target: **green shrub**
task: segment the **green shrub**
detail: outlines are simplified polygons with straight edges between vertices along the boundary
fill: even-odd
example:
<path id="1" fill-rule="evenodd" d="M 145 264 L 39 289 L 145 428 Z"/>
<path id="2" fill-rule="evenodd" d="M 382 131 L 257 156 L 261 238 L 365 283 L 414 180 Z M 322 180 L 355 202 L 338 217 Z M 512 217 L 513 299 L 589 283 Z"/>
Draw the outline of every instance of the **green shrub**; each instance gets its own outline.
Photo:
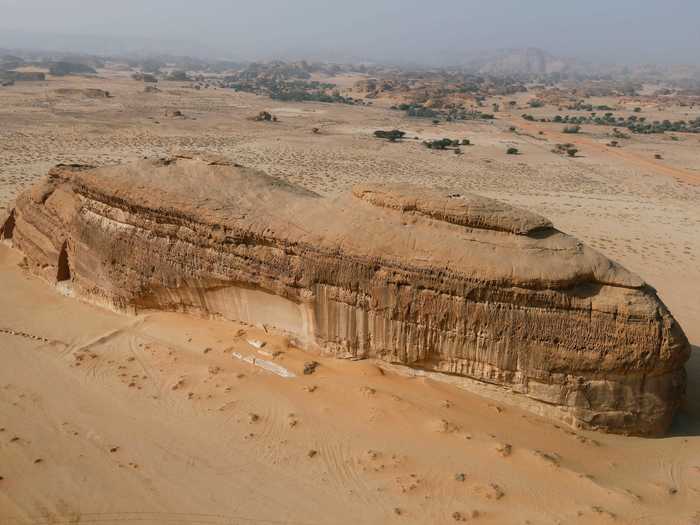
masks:
<path id="1" fill-rule="evenodd" d="M 61 61 L 53 63 L 50 67 L 49 73 L 54 76 L 79 75 L 92 74 L 96 74 L 97 72 L 94 68 L 88 65 L 80 63 L 76 63 Z"/>
<path id="2" fill-rule="evenodd" d="M 385 139 L 391 142 L 395 142 L 402 139 L 406 133 L 406 132 L 395 129 L 390 131 L 378 130 L 374 132 L 374 136 L 378 138 Z"/>

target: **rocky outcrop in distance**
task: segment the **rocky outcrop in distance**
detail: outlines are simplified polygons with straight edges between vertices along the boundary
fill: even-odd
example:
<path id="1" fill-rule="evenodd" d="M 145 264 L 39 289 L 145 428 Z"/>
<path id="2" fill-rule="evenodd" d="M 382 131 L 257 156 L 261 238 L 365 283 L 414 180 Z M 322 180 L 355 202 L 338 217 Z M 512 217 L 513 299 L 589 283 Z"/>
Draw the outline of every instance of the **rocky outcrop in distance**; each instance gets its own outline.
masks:
<path id="1" fill-rule="evenodd" d="M 168 158 L 100 168 L 72 165 L 57 166 L 40 182 L 20 196 L 1 224 L 0 237 L 10 239 L 26 256 L 27 269 L 87 300 L 129 313 L 153 309 L 194 313 L 273 327 L 293 335 L 304 347 L 340 357 L 366 358 L 470 379 L 514 393 L 576 427 L 628 434 L 659 435 L 668 427 L 684 396 L 689 345 L 684 333 L 655 292 L 642 279 L 557 229 L 546 218 L 497 201 L 464 193 L 402 185 L 364 184 L 341 196 L 328 198 L 218 157 L 184 154 Z"/>

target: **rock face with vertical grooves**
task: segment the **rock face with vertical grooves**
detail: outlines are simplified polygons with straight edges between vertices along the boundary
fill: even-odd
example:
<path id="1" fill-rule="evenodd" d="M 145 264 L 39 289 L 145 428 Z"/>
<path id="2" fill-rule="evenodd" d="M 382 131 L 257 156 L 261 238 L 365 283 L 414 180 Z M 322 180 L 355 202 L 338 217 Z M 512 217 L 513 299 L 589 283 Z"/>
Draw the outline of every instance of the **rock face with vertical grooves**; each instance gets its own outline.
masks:
<path id="1" fill-rule="evenodd" d="M 186 155 L 113 167 L 57 166 L 47 177 L 21 196 L 0 226 L 0 237 L 9 238 L 26 255 L 28 268 L 50 282 L 59 282 L 80 297 L 127 313 L 153 309 L 190 312 L 273 326 L 292 334 L 309 348 L 343 357 L 365 357 L 489 383 L 532 400 L 534 406 L 554 408 L 560 418 L 575 426 L 621 433 L 646 435 L 664 433 L 683 397 L 689 345 L 685 335 L 653 289 L 629 271 L 556 229 L 543 217 L 487 198 L 402 185 L 361 185 L 343 197 L 327 198 L 220 158 Z"/>

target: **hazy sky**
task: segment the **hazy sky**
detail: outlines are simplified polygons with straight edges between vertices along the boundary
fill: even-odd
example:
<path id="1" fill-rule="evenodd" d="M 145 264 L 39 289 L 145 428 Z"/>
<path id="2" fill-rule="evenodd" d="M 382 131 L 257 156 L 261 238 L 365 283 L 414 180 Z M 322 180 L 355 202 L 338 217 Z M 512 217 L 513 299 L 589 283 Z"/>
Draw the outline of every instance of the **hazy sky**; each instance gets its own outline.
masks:
<path id="1" fill-rule="evenodd" d="M 96 47 L 103 38 L 105 51 L 124 38 L 131 46 L 196 55 L 215 53 L 222 57 L 247 59 L 280 57 L 287 58 L 303 57 L 335 59 L 366 58 L 370 59 L 430 62 L 458 61 L 460 56 L 476 50 L 515 47 L 539 47 L 556 54 L 599 60 L 625 62 L 700 63 L 700 0 L 380 0 L 245 0 L 0 0 L 0 46 L 44 44 L 67 48 L 88 42 Z M 49 40 L 38 34 L 55 36 Z M 90 38 L 66 39 L 65 36 Z"/>

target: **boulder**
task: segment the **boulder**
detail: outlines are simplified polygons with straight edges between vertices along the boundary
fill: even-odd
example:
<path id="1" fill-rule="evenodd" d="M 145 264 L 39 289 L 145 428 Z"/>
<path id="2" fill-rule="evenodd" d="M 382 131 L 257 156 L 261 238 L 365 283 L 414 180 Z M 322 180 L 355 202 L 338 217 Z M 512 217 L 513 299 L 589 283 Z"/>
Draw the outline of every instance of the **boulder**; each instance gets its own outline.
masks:
<path id="1" fill-rule="evenodd" d="M 57 166 L 39 183 L 19 196 L 1 231 L 12 231 L 12 243 L 26 255 L 28 269 L 52 283 L 60 281 L 76 295 L 123 312 L 136 313 L 152 309 L 185 312 L 238 320 L 287 332 L 308 349 L 345 358 L 368 358 L 495 387 L 529 403 L 528 408 L 555 416 L 573 426 L 626 434 L 657 435 L 665 431 L 683 398 L 689 345 L 682 330 L 652 288 L 639 277 L 563 232 L 539 215 L 475 195 L 403 185 L 364 184 L 339 197 L 327 198 L 219 157 L 183 154 L 111 167 Z"/>
<path id="2" fill-rule="evenodd" d="M 260 122 L 266 122 L 277 121 L 277 118 L 267 111 L 262 111 L 257 115 L 248 119 L 250 120 Z"/>

